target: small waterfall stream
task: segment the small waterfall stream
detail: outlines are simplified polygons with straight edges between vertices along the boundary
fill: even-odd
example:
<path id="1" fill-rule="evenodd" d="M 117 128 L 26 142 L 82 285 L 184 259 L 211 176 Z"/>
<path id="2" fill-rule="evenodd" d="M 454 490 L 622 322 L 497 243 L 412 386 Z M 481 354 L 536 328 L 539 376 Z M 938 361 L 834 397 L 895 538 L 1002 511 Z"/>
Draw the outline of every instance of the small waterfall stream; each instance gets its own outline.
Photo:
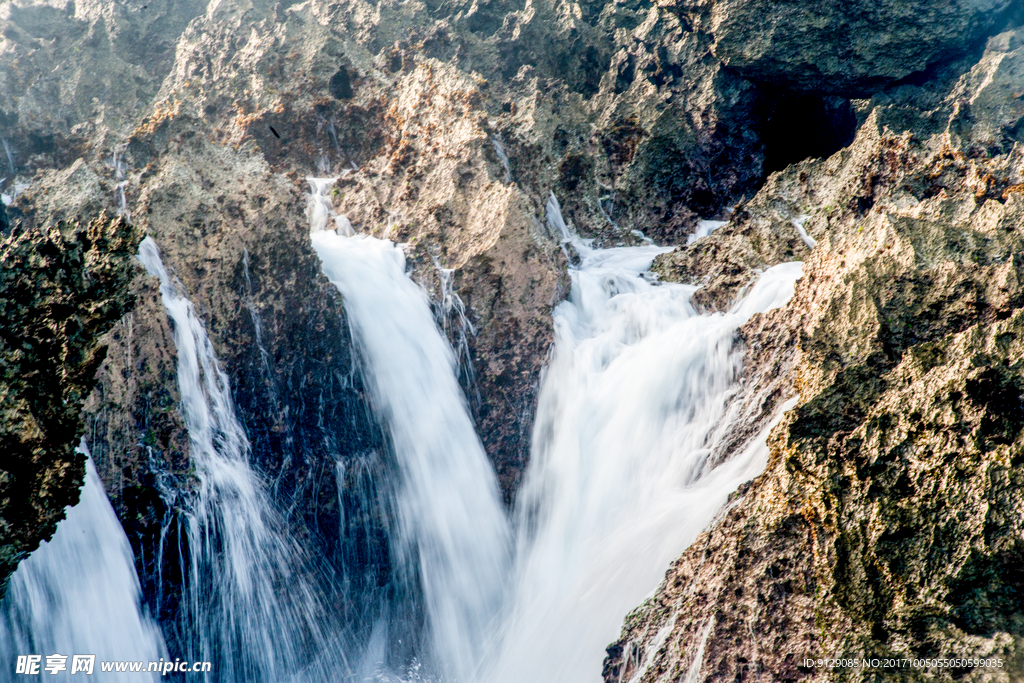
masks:
<path id="1" fill-rule="evenodd" d="M 98 662 L 106 660 L 157 661 L 168 656 L 162 635 L 154 622 L 142 613 L 140 606 L 140 586 L 130 545 L 109 501 L 84 440 L 78 450 L 87 456 L 86 476 L 79 503 L 67 509 L 66 518 L 60 522 L 53 537 L 21 563 L 12 577 L 0 611 L 0 671 L 12 675 L 17 655 L 67 655 L 67 670 L 53 678 L 70 681 L 73 655 L 95 655 L 94 674 L 97 680 L 159 680 L 159 674 L 100 673 Z"/>
<path id="2" fill-rule="evenodd" d="M 140 247 L 140 257 L 149 272 L 159 278 L 162 302 L 173 323 L 173 334 L 178 356 L 178 383 L 197 489 L 186 496 L 183 515 L 188 539 L 180 624 L 189 658 L 212 660 L 214 680 L 276 683 L 293 680 L 322 680 L 344 672 L 344 647 L 331 641 L 331 619 L 312 579 L 316 574 L 310 560 L 289 533 L 271 504 L 262 482 L 248 464 L 248 440 L 235 415 L 228 379 L 220 367 L 209 338 L 191 303 L 172 279 L 161 260 L 156 242 L 147 237 Z"/>

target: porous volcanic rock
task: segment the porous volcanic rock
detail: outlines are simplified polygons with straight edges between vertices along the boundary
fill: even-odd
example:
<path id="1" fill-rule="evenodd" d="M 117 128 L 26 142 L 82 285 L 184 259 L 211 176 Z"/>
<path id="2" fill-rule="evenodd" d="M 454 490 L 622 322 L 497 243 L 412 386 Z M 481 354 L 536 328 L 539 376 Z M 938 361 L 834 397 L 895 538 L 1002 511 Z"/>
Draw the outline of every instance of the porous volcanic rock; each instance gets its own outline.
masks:
<path id="1" fill-rule="evenodd" d="M 140 240 L 139 232 L 120 220 L 100 217 L 87 224 L 58 224 L 39 229 L 16 230 L 0 242 L 0 430 L 0 582 L 0 598 L 16 565 L 54 532 L 68 505 L 76 504 L 85 473 L 85 457 L 74 451 L 84 430 L 79 412 L 94 384 L 96 371 L 107 351 L 102 338 L 133 304 L 129 285 L 137 267 L 133 260 Z"/>

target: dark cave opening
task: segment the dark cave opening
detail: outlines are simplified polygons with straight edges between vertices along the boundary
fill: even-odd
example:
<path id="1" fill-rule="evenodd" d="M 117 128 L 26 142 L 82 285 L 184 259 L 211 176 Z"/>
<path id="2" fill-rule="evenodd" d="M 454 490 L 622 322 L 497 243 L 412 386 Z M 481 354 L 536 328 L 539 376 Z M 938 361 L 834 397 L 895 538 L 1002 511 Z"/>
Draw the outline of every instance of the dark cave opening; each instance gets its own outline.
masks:
<path id="1" fill-rule="evenodd" d="M 765 147 L 764 175 L 779 171 L 792 164 L 808 158 L 826 158 L 853 142 L 857 128 L 857 116 L 850 101 L 839 97 L 787 93 L 779 96 L 765 122 L 762 137 Z"/>
<path id="2" fill-rule="evenodd" d="M 344 67 L 340 67 L 338 71 L 333 75 L 329 83 L 329 90 L 332 96 L 337 99 L 349 99 L 353 97 L 353 90 L 350 77 L 347 71 Z"/>

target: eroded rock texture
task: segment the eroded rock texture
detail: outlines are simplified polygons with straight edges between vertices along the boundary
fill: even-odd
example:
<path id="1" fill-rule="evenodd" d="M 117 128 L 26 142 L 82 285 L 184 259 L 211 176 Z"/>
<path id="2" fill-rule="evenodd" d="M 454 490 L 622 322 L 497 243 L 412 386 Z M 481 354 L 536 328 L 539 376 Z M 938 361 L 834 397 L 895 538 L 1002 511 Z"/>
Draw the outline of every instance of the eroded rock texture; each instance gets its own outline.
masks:
<path id="1" fill-rule="evenodd" d="M 777 83 L 799 91 L 813 91 L 856 97 L 870 96 L 886 85 L 961 55 L 989 36 L 992 28 L 1006 21 L 1008 14 L 1021 10 L 1012 0 L 956 0 L 937 2 L 930 0 L 883 0 L 837 3 L 826 0 L 791 0 L 779 3 L 769 0 L 725 0 L 695 3 L 709 6 L 710 31 L 715 37 L 714 52 L 726 65 L 753 80 Z"/>
<path id="2" fill-rule="evenodd" d="M 765 360 L 793 359 L 787 379 L 799 401 L 772 433 L 769 467 L 673 565 L 657 594 L 630 615 L 605 664 L 605 681 L 844 680 L 1015 681 L 1024 675 L 1021 555 L 1024 539 L 1021 467 L 1024 421 L 1024 295 L 1020 275 L 1024 259 L 1024 140 L 1021 136 L 1024 54 L 1019 31 L 991 38 L 981 61 L 951 66 L 929 87 L 900 87 L 877 95 L 852 147 L 826 160 L 802 163 L 772 178 L 721 232 L 662 259 L 661 272 L 670 277 L 707 278 L 707 304 L 726 300 L 764 265 L 796 257 L 805 261 L 805 275 L 789 308 L 748 324 L 745 334 L 754 360 L 749 373 L 759 382 L 780 381 L 773 373 L 758 373 Z M 999 658 L 1003 668 L 823 669 L 803 666 L 805 658 Z M 808 250 L 792 222 L 803 214 L 815 248 Z M 707 255 L 726 252 L 731 260 Z"/>
<path id="3" fill-rule="evenodd" d="M 83 403 L 96 382 L 95 374 L 107 351 L 103 337 L 133 303 L 128 287 L 137 267 L 133 261 L 140 238 L 139 233 L 119 219 L 98 218 L 87 224 L 58 224 L 39 229 L 18 230 L 0 241 L 0 411 L 0 573 L 0 598 L 16 565 L 53 533 L 67 506 L 76 504 L 85 473 L 85 457 L 74 452 L 84 428 L 80 415 Z"/>

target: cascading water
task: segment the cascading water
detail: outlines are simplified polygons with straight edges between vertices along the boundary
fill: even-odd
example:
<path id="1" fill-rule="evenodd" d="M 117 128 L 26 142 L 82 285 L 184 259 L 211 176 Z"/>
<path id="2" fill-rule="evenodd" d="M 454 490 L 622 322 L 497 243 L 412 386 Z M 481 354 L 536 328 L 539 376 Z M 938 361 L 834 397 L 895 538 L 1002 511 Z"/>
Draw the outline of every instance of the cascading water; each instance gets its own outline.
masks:
<path id="1" fill-rule="evenodd" d="M 195 491 L 185 493 L 183 520 L 188 546 L 183 558 L 182 612 L 179 626 L 189 658 L 213 661 L 212 680 L 235 682 L 327 680 L 345 672 L 343 645 L 332 641 L 331 620 L 316 589 L 315 571 L 297 543 L 290 537 L 248 461 L 249 442 L 234 413 L 228 379 L 219 366 L 212 345 L 192 305 L 172 280 L 151 237 L 140 245 L 140 257 L 149 272 L 159 278 L 163 304 L 173 323 L 173 334 L 178 356 L 178 384 L 196 480 Z"/>
<path id="2" fill-rule="evenodd" d="M 727 224 L 727 221 L 700 220 L 694 232 L 687 237 L 687 244 L 691 244 L 700 238 L 708 236 L 715 230 Z"/>
<path id="3" fill-rule="evenodd" d="M 695 287 L 655 283 L 644 273 L 663 248 L 651 246 L 598 250 L 571 234 L 552 195 L 547 216 L 574 265 L 570 298 L 555 309 L 555 348 L 541 388 L 530 463 L 510 526 L 458 380 L 458 361 L 435 319 L 425 292 L 408 278 L 403 250 L 389 241 L 354 234 L 349 220 L 334 213 L 328 194 L 332 179 L 310 179 L 310 236 L 326 276 L 340 290 L 372 405 L 388 434 L 389 452 L 337 463 L 339 490 L 359 504 L 339 506 L 365 517 L 390 517 L 390 569 L 399 594 L 390 597 L 422 606 L 422 623 L 388 624 L 387 617 L 410 612 L 384 610 L 368 641 L 357 645 L 343 638 L 322 592 L 320 568 L 291 537 L 249 461 L 249 442 L 235 414 L 228 380 L 192 304 L 162 264 L 155 241 L 144 239 L 139 258 L 160 283 L 163 304 L 173 324 L 182 412 L 189 437 L 194 480 L 169 502 L 179 510 L 181 574 L 180 617 L 167 634 L 185 659 L 214 661 L 206 680 L 233 682 L 358 680 L 373 675 L 394 641 L 412 634 L 426 676 L 453 683 L 568 683 L 598 680 L 605 645 L 616 637 L 624 615 L 655 588 L 665 568 L 714 517 L 736 486 L 761 472 L 766 455 L 762 434 L 724 464 L 708 461 L 728 427 L 743 356 L 734 346 L 735 332 L 752 315 L 784 304 L 792 294 L 800 263 L 770 268 L 729 312 L 699 316 L 689 301 Z M 21 565 L 0 611 L 0 656 L 43 651 L 96 654 L 98 659 L 152 661 L 168 655 L 156 626 L 141 612 L 131 550 L 90 461 L 84 494 L 52 540 Z M 443 314 L 459 317 L 464 351 L 467 321 L 446 269 L 441 269 Z M 258 316 L 249 300 L 265 375 L 269 376 Z M 341 517 L 343 529 L 363 524 Z M 127 182 L 117 158 L 118 181 Z"/>
<path id="4" fill-rule="evenodd" d="M 735 330 L 753 315 L 787 303 L 802 267 L 796 262 L 770 268 L 730 312 L 698 316 L 689 300 L 696 287 L 654 283 L 642 276 L 655 256 L 668 250 L 652 246 L 598 250 L 569 234 L 553 196 L 548 205 L 549 221 L 580 254 L 581 265 L 573 271 L 570 298 L 555 309 L 555 352 L 542 384 L 533 436 L 532 455 L 516 507 L 517 548 L 513 590 L 502 628 L 495 635 L 498 650 L 484 680 L 494 683 L 541 681 L 567 683 L 599 680 L 605 645 L 616 638 L 624 616 L 657 586 L 668 564 L 705 528 L 737 485 L 760 473 L 767 459 L 762 435 L 743 452 L 715 468 L 707 461 L 717 439 L 728 427 L 727 407 L 741 367 L 742 353 L 734 349 Z"/>
<path id="5" fill-rule="evenodd" d="M 737 393 L 743 353 L 734 347 L 735 332 L 750 316 L 787 303 L 802 268 L 798 262 L 769 269 L 738 304 L 726 314 L 698 315 L 689 300 L 696 287 L 655 283 L 643 276 L 655 256 L 668 250 L 654 246 L 598 250 L 571 234 L 552 195 L 547 216 L 571 260 L 578 255 L 570 298 L 555 309 L 555 351 L 540 394 L 531 461 L 515 514 L 516 550 L 512 574 L 504 570 L 505 530 L 489 470 L 455 384 L 451 349 L 436 332 L 423 292 L 406 277 L 403 252 L 389 242 L 351 234 L 346 221 L 334 212 L 327 194 L 331 179 L 311 179 L 310 218 L 313 242 L 328 277 L 341 291 L 376 405 L 391 433 L 401 474 L 398 498 L 399 517 L 393 531 L 404 560 L 416 558 L 427 605 L 430 645 L 448 680 L 500 683 L 593 681 L 599 678 L 604 646 L 617 636 L 623 617 L 655 588 L 668 564 L 705 528 L 736 486 L 762 471 L 766 458 L 765 431 L 725 464 L 707 460 L 730 426 L 729 402 Z M 505 601 L 496 616 L 496 600 L 504 594 Z"/>
<path id="6" fill-rule="evenodd" d="M 67 509 L 66 518 L 58 524 L 56 534 L 20 564 L 13 576 L 0 610 L 0 661 L 4 671 L 11 673 L 17 656 L 31 654 L 44 655 L 59 654 L 67 656 L 65 676 L 71 676 L 74 655 L 95 655 L 94 674 L 98 680 L 159 680 L 159 674 L 101 673 L 99 662 L 119 660 L 154 661 L 169 657 L 157 625 L 140 610 L 140 584 L 134 568 L 131 546 L 107 498 L 93 462 L 83 441 L 78 450 L 87 456 L 86 476 L 79 503 Z"/>
<path id="7" fill-rule="evenodd" d="M 445 334 L 449 339 L 455 352 L 459 378 L 464 391 L 475 409 L 479 407 L 482 400 L 477 386 L 475 372 L 470 354 L 469 337 L 476 335 L 476 330 L 466 315 L 464 303 L 454 288 L 454 277 L 455 269 L 443 267 L 435 256 L 434 264 L 438 274 L 440 286 L 440 298 L 435 304 L 435 315 Z"/>
<path id="8" fill-rule="evenodd" d="M 394 505 L 396 517 L 392 541 L 397 569 L 409 584 L 418 584 L 425 607 L 426 630 L 424 659 L 428 669 L 451 681 L 472 681 L 503 596 L 510 555 L 510 532 L 500 503 L 496 480 L 475 430 L 456 377 L 455 356 L 436 325 L 426 293 L 406 276 L 404 251 L 389 241 L 327 230 L 333 217 L 335 226 L 348 225 L 335 215 L 326 191 L 333 180 L 312 178 L 309 213 L 313 245 L 321 260 L 323 272 L 342 294 L 354 342 L 358 350 L 374 407 L 388 431 L 397 470 Z"/>
<path id="9" fill-rule="evenodd" d="M 127 199 L 126 190 L 129 183 L 127 179 L 128 166 L 123 157 L 118 152 L 114 152 L 112 158 L 112 165 L 114 169 L 117 182 L 115 189 L 115 196 L 118 206 L 118 215 L 123 217 L 127 221 L 131 222 L 131 215 L 127 205 Z"/>

